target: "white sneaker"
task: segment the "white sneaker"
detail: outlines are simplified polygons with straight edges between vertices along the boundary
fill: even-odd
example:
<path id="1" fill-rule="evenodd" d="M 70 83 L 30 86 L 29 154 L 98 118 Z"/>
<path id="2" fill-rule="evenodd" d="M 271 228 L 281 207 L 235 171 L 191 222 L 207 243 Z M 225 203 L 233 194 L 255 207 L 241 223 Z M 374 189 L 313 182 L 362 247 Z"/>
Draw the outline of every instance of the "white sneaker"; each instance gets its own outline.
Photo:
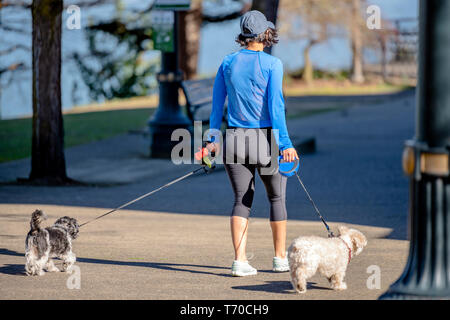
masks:
<path id="1" fill-rule="evenodd" d="M 273 260 L 273 269 L 271 269 L 275 272 L 285 272 L 289 271 L 289 263 L 287 257 L 287 256 L 283 259 L 284 258 L 274 257 Z"/>
<path id="2" fill-rule="evenodd" d="M 257 270 L 251 266 L 248 262 L 244 262 L 235 260 L 232 265 L 231 272 L 232 276 L 244 277 L 245 276 L 255 275 L 257 274 Z"/>

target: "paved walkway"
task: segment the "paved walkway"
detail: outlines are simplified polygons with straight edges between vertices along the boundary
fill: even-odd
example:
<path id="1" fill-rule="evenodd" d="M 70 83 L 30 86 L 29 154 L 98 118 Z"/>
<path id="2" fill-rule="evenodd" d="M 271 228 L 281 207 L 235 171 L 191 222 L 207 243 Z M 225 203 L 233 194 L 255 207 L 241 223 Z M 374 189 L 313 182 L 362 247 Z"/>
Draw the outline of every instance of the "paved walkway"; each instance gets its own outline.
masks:
<path id="1" fill-rule="evenodd" d="M 48 273 L 41 277 L 26 277 L 23 272 L 23 244 L 28 225 L 29 214 L 37 206 L 33 205 L 0 205 L 0 298 L 5 299 L 227 299 L 376 299 L 399 275 L 406 259 L 407 245 L 406 241 L 383 239 L 390 229 L 358 226 L 369 238 L 368 248 L 349 265 L 347 281 L 349 289 L 343 292 L 329 290 L 328 280 L 317 275 L 309 281 L 309 291 L 303 295 L 296 295 L 291 287 L 288 273 L 274 273 L 270 270 L 272 261 L 272 248 L 270 228 L 266 219 L 254 218 L 249 225 L 248 254 L 251 262 L 259 271 L 258 275 L 245 278 L 235 278 L 228 275 L 233 257 L 229 231 L 229 218 L 224 216 L 180 214 L 146 211 L 125 210 L 98 223 L 84 226 L 79 237 L 73 244 L 78 258 L 76 265 L 80 268 L 81 288 L 69 290 L 66 285 L 70 275 L 63 273 Z M 104 212 L 105 208 L 84 208 L 69 206 L 38 205 L 54 220 L 62 214 L 77 217 L 82 221 Z M 300 234 L 325 235 L 319 222 L 305 222 L 290 220 L 288 226 L 288 240 L 292 240 Z M 368 290 L 366 283 L 370 275 L 366 269 L 374 264 L 381 267 L 381 289 Z"/>
<path id="2" fill-rule="evenodd" d="M 316 154 L 302 156 L 301 175 L 312 196 L 333 228 L 341 223 L 358 225 L 369 236 L 369 247 L 350 264 L 348 283 L 350 289 L 342 294 L 327 290 L 326 280 L 316 277 L 311 280 L 311 289 L 304 297 L 292 294 L 288 274 L 275 274 L 269 271 L 272 253 L 270 230 L 267 220 L 268 206 L 262 183 L 258 180 L 250 228 L 249 251 L 255 254 L 252 263 L 261 270 L 259 276 L 243 279 L 228 278 L 228 269 L 232 259 L 232 250 L 228 227 L 228 217 L 232 202 L 232 192 L 223 168 L 207 176 L 200 174 L 140 202 L 118 213 L 85 227 L 75 245 L 82 274 L 82 289 L 77 291 L 65 289 L 66 274 L 50 274 L 38 279 L 23 276 L 23 243 L 30 213 L 37 207 L 45 209 L 52 218 L 68 214 L 84 221 L 149 191 L 190 170 L 193 166 L 174 166 L 170 161 L 145 159 L 147 148 L 146 141 L 139 136 L 127 135 L 68 149 L 66 153 L 69 175 L 73 178 L 109 186 L 103 187 L 34 187 L 15 185 L 1 185 L 0 193 L 0 296 L 7 298 L 147 298 L 177 299 L 181 298 L 208 299 L 246 298 L 251 299 L 335 299 L 376 298 L 402 271 L 407 253 L 406 239 L 408 182 L 401 172 L 401 155 L 404 141 L 413 136 L 414 97 L 411 93 L 398 96 L 381 104 L 353 107 L 330 113 L 288 121 L 291 137 L 315 135 L 318 147 Z M 289 242 L 299 235 L 314 234 L 326 235 L 296 179 L 288 182 L 287 204 L 289 217 Z M 29 174 L 29 159 L 0 164 L 0 181 L 10 181 Z M 382 274 L 382 290 L 370 290 L 366 288 L 367 269 L 371 264 L 380 266 Z M 211 193 L 218 201 L 205 202 Z"/>

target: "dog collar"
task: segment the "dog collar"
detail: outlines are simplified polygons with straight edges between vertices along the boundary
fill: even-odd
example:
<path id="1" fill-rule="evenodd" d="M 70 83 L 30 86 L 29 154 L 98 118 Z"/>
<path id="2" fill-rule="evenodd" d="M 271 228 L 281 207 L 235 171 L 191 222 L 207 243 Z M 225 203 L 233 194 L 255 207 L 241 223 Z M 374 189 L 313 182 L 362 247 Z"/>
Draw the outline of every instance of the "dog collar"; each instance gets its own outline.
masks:
<path id="1" fill-rule="evenodd" d="M 351 249 L 345 241 L 341 238 L 340 238 L 347 248 L 348 250 L 348 263 L 350 263 L 351 257 Z"/>

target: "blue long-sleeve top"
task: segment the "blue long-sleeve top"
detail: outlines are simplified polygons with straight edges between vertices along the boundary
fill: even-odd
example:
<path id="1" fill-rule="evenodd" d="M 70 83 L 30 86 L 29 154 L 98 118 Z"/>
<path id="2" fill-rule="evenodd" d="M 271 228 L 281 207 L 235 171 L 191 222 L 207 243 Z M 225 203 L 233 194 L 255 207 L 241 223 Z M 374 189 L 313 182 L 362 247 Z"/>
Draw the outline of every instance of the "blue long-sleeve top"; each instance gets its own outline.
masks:
<path id="1" fill-rule="evenodd" d="M 285 117 L 285 104 L 282 91 L 283 67 L 281 60 L 262 51 L 255 51 L 247 49 L 242 49 L 225 57 L 217 72 L 213 89 L 212 111 L 210 117 L 210 124 L 211 140 L 215 141 L 221 125 L 225 100 L 228 95 L 228 126 L 244 128 L 260 128 L 271 127 L 278 130 L 276 135 L 278 147 L 282 150 L 293 147 L 292 143 L 289 137 Z"/>

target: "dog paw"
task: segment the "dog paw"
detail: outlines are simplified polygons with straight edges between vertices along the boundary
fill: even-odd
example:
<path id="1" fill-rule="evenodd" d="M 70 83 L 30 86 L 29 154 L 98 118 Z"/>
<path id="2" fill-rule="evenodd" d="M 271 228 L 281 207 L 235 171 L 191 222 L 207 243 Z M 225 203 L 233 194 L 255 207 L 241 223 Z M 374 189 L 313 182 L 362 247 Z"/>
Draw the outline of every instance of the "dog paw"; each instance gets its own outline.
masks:
<path id="1" fill-rule="evenodd" d="M 334 290 L 340 291 L 348 289 L 347 288 L 347 287 L 346 283 L 342 283 L 340 284 L 332 287 L 333 291 Z"/>
<path id="2" fill-rule="evenodd" d="M 301 294 L 302 294 L 306 293 L 307 289 L 308 288 L 304 287 L 297 286 L 295 289 L 296 293 Z"/>
<path id="3" fill-rule="evenodd" d="M 69 272 L 69 274 L 72 270 L 73 264 L 63 264 L 62 270 L 60 271 L 65 272 Z"/>

